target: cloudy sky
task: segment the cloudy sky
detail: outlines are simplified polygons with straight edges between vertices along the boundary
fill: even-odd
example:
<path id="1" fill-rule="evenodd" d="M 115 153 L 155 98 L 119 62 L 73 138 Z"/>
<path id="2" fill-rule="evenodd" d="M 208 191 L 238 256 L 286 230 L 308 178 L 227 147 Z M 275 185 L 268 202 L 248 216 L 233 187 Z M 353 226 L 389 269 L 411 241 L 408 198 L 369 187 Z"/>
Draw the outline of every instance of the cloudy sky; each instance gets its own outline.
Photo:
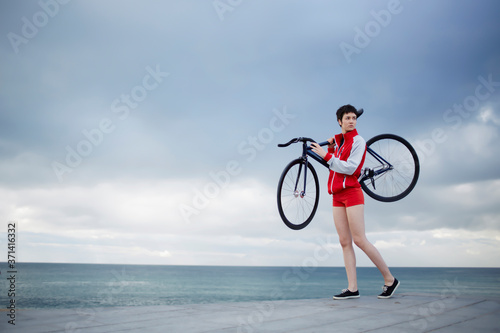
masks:
<path id="1" fill-rule="evenodd" d="M 311 225 L 300 231 L 289 230 L 280 220 L 276 206 L 276 186 L 283 167 L 300 153 L 298 146 L 279 150 L 276 145 L 298 135 L 323 140 L 339 131 L 334 114 L 338 107 L 347 103 L 366 110 L 357 127 L 365 140 L 383 132 L 405 136 L 417 149 L 423 166 L 415 191 L 397 203 L 380 203 L 366 196 L 366 227 L 368 238 L 377 246 L 390 266 L 500 266 L 500 51 L 500 4 L 496 1 L 438 1 L 424 0 L 344 1 L 226 0 L 117 1 L 42 0 L 38 1 L 2 1 L 0 5 L 0 176 L 0 247 L 6 249 L 7 223 L 16 221 L 18 261 L 47 262 L 213 265 L 343 266 L 343 261 L 331 214 L 331 199 L 323 185 L 319 210 Z M 372 266 L 364 254 L 359 252 L 358 266 Z M 319 175 L 326 184 L 327 171 L 318 165 Z M 5 261 L 8 253 L 4 250 L 0 260 Z"/>

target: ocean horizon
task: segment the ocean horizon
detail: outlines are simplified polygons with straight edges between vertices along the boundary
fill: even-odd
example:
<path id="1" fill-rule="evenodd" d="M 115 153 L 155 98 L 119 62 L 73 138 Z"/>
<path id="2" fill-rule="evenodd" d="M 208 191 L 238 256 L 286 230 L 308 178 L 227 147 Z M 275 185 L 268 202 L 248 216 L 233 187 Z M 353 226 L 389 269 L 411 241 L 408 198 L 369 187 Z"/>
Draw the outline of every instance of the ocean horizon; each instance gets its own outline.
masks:
<path id="1" fill-rule="evenodd" d="M 125 264 L 39 263 L 17 263 L 15 269 L 9 269 L 6 262 L 2 262 L 0 268 L 3 286 L 0 290 L 0 305 L 4 308 L 14 300 L 17 309 L 85 308 L 121 306 L 175 305 L 257 301 L 329 298 L 348 286 L 344 267 L 232 266 L 133 265 Z M 396 293 L 416 293 L 440 295 L 444 297 L 451 296 L 500 297 L 500 268 L 440 267 L 391 267 L 392 274 L 402 282 Z M 376 267 L 357 267 L 358 285 L 361 296 L 376 296 L 382 291 L 383 279 Z"/>

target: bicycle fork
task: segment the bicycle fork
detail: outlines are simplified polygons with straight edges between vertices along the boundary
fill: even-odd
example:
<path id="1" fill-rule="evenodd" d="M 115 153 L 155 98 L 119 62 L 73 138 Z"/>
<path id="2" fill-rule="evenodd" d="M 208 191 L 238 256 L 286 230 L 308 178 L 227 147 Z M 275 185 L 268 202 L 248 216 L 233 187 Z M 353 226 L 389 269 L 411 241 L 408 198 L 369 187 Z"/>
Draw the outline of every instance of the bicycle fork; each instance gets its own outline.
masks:
<path id="1" fill-rule="evenodd" d="M 308 163 L 307 155 L 307 143 L 303 141 L 303 154 L 302 158 L 304 162 L 299 165 L 299 169 L 298 171 L 297 178 L 294 191 L 294 197 L 297 198 L 300 196 L 300 198 L 304 198 L 306 195 L 307 174 Z M 298 188 L 301 174 L 303 165 L 304 167 L 304 179 L 303 190 L 299 192 Z"/>
<path id="2" fill-rule="evenodd" d="M 294 197 L 297 198 L 300 196 L 300 198 L 304 198 L 306 194 L 307 173 L 308 162 L 307 159 L 304 159 L 304 163 L 299 165 L 299 168 L 295 185 L 294 192 Z M 299 192 L 299 187 L 300 177 L 302 172 L 302 168 L 304 165 L 304 177 L 303 190 Z"/>

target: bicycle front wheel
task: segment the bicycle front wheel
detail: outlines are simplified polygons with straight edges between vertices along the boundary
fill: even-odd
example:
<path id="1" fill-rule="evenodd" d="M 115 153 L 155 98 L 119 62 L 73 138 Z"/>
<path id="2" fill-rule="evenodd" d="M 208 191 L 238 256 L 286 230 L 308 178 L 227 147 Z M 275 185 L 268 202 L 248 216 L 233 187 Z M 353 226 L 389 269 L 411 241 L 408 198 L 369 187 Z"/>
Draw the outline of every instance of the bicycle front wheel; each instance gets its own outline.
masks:
<path id="1" fill-rule="evenodd" d="M 363 168 L 364 169 L 360 184 L 364 191 L 371 197 L 379 201 L 387 202 L 391 202 L 399 200 L 405 197 L 412 191 L 416 184 L 419 176 L 420 167 L 418 157 L 413 147 L 404 139 L 398 136 L 391 134 L 383 134 L 374 137 L 367 141 L 367 151 L 365 161 Z"/>
<path id="2" fill-rule="evenodd" d="M 278 210 L 283 221 L 288 227 L 294 230 L 300 230 L 307 226 L 313 218 L 317 210 L 319 199 L 319 185 L 317 173 L 311 164 L 307 163 L 306 169 L 306 160 L 299 158 L 289 163 L 285 168 L 281 176 L 278 184 L 277 197 Z"/>

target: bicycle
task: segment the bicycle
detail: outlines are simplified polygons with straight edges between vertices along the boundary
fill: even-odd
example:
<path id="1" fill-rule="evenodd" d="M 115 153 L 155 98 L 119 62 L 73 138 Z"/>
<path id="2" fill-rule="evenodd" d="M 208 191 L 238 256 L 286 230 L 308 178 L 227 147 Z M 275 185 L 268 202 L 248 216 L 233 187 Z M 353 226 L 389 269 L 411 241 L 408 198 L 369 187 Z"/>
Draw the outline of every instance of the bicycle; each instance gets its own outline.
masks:
<path id="1" fill-rule="evenodd" d="M 418 157 L 414 148 L 403 138 L 393 134 L 382 134 L 374 137 L 366 142 L 366 156 L 359 182 L 364 192 L 374 199 L 383 202 L 392 202 L 400 200 L 408 195 L 414 188 L 418 179 L 420 168 Z M 316 212 L 319 201 L 319 183 L 316 171 L 309 161 L 308 156 L 329 169 L 328 163 L 309 148 L 307 142 L 317 142 L 310 138 L 300 137 L 295 138 L 284 144 L 278 144 L 278 147 L 286 147 L 292 144 L 302 142 L 303 146 L 302 155 L 288 164 L 282 172 L 278 185 L 277 199 L 279 213 L 284 223 L 293 230 L 299 230 L 305 228 L 312 220 Z M 324 147 L 330 143 L 326 141 L 318 144 Z"/>

